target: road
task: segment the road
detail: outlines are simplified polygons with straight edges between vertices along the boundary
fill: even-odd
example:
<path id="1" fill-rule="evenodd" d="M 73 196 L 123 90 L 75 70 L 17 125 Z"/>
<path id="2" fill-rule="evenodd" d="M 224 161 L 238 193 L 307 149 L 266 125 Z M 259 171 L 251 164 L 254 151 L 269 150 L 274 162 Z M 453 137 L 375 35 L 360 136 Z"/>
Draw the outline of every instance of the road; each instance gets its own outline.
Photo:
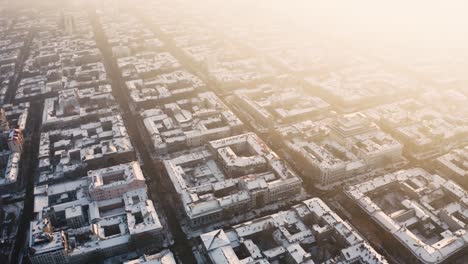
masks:
<path id="1" fill-rule="evenodd" d="M 40 135 L 40 127 L 42 116 L 42 103 L 31 103 L 30 112 L 28 119 L 28 126 L 24 136 L 25 140 L 23 148 L 21 172 L 21 176 L 25 181 L 25 196 L 23 212 L 19 224 L 18 232 L 13 250 L 11 256 L 10 263 L 19 263 L 20 258 L 22 258 L 22 254 L 28 233 L 30 220 L 32 220 L 34 208 L 34 178 L 38 162 L 37 155 L 39 149 Z"/>
<path id="2" fill-rule="evenodd" d="M 112 82 L 113 94 L 122 109 L 122 116 L 129 135 L 135 148 L 138 152 L 143 163 L 142 169 L 146 177 L 149 177 L 151 182 L 162 183 L 160 170 L 155 166 L 140 134 L 138 130 L 137 122 L 138 118 L 133 115 L 129 105 L 130 99 L 125 86 L 125 83 L 119 71 L 115 60 L 113 59 L 112 54 L 101 26 L 97 15 L 94 11 L 90 11 L 91 22 L 93 26 L 98 47 L 103 54 L 107 72 Z M 168 224 L 171 232 L 174 237 L 175 242 L 171 249 L 183 263 L 195 263 L 195 259 L 192 252 L 190 244 L 182 230 L 176 217 L 176 212 L 171 203 L 167 198 L 166 191 L 161 184 L 149 184 L 151 194 L 162 207 L 165 214 L 168 220 Z"/>
<path id="3" fill-rule="evenodd" d="M 18 64 L 16 65 L 13 80 L 8 89 L 5 95 L 5 103 L 12 103 L 14 98 L 15 97 L 17 88 L 19 83 L 22 78 L 22 71 L 24 64 L 25 60 L 28 58 L 30 50 L 30 46 L 32 42 L 35 33 L 35 29 L 31 29 L 25 42 L 24 46 L 21 51 L 20 56 L 18 60 Z"/>
<path id="4" fill-rule="evenodd" d="M 10 263 L 21 263 L 25 243 L 29 228 L 29 224 L 32 219 L 34 207 L 34 199 L 33 195 L 35 170 L 37 166 L 37 154 L 39 147 L 40 127 L 42 116 L 42 103 L 31 103 L 27 122 L 28 126 L 24 132 L 24 139 L 23 152 L 21 158 L 21 173 L 20 177 L 21 185 L 25 191 L 24 207 L 20 219 L 16 239 L 9 260 Z M 22 49 L 18 63 L 15 68 L 14 78 L 5 95 L 5 104 L 13 103 L 17 88 L 22 76 L 22 71 L 25 61 L 28 57 L 35 30 L 31 29 L 29 33 Z"/>

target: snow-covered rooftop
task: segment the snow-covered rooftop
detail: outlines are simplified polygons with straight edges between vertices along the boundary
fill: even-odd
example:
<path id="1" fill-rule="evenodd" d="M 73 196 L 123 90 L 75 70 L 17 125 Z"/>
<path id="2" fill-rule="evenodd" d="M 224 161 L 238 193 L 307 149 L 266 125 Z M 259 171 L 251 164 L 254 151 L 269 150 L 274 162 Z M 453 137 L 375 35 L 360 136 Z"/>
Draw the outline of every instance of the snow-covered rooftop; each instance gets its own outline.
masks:
<path id="1" fill-rule="evenodd" d="M 80 256 L 86 256 L 86 252 L 103 250 L 130 243 L 131 239 L 136 239 L 142 234 L 154 236 L 159 236 L 163 228 L 153 204 L 149 198 L 141 171 L 137 162 L 133 162 L 90 172 L 89 176 L 78 180 L 56 184 L 37 186 L 34 191 L 34 205 L 35 219 L 31 222 L 30 229 L 29 247 L 31 248 L 30 255 L 33 259 L 36 255 L 47 254 L 59 250 L 70 261 L 74 258 L 80 259 Z M 131 181 L 120 184 L 118 189 L 107 190 L 106 195 L 91 193 L 97 177 L 107 173 L 122 171 L 124 169 L 134 171 L 133 176 L 141 180 L 142 184 L 138 185 Z M 129 178 L 130 173 L 126 173 Z"/>
<path id="2" fill-rule="evenodd" d="M 384 257 L 375 251 L 348 223 L 344 221 L 327 206 L 324 202 L 317 198 L 312 198 L 294 206 L 289 211 L 283 211 L 234 226 L 230 229 L 224 230 L 220 229 L 200 235 L 200 239 L 204 252 L 213 263 L 274 263 L 280 259 L 289 258 L 295 263 L 347 263 L 355 261 L 366 263 L 387 263 Z M 334 240 L 338 243 L 328 244 L 327 240 Z"/>
<path id="3" fill-rule="evenodd" d="M 186 214 L 194 226 L 216 221 L 221 219 L 209 216 L 228 210 L 236 210 L 236 208 L 254 208 L 285 199 L 292 199 L 300 193 L 302 180 L 258 137 L 253 132 L 212 141 L 205 147 L 163 162 L 169 178 L 179 196 Z M 253 195 L 258 195 L 264 192 L 264 198 L 255 205 Z"/>
<path id="4" fill-rule="evenodd" d="M 425 263 L 440 263 L 458 252 L 468 247 L 468 192 L 451 181 L 448 181 L 437 175 L 433 175 L 419 168 L 414 168 L 385 175 L 351 187 L 346 189 L 346 194 L 366 212 L 373 219 L 400 242 L 417 258 Z"/>
<path id="5" fill-rule="evenodd" d="M 240 132 L 243 127 L 242 122 L 223 103 L 213 92 L 205 92 L 192 97 L 165 104 L 158 108 L 146 110 L 141 113 L 145 127 L 153 143 L 157 156 L 161 156 L 171 152 L 181 150 L 184 146 L 186 148 L 199 146 L 205 144 L 210 140 L 217 139 L 232 135 Z"/>

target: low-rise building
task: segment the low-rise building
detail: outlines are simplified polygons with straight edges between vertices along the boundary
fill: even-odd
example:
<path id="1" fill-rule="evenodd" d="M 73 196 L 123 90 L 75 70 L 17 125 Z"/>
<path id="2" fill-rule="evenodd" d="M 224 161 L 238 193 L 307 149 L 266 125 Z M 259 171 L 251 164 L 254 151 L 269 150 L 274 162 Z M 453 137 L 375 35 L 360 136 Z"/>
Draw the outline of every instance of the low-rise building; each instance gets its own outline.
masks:
<path id="1" fill-rule="evenodd" d="M 124 262 L 123 264 L 175 264 L 177 263 L 174 257 L 174 256 L 170 250 L 166 249 L 158 253 L 150 255 L 145 255 L 137 259 Z"/>
<path id="2" fill-rule="evenodd" d="M 302 181 L 259 137 L 252 133 L 249 133 L 211 141 L 203 148 L 194 150 L 187 154 L 163 161 L 167 175 L 174 188 L 176 197 L 188 223 L 192 228 L 196 228 L 228 219 L 232 220 L 233 216 L 242 215 L 254 209 L 260 209 L 268 205 L 282 202 L 293 201 L 302 194 Z"/>
<path id="3" fill-rule="evenodd" d="M 386 232 L 390 233 L 393 237 L 407 249 L 409 253 L 408 262 L 412 259 L 425 263 L 440 263 L 448 261 L 450 257 L 468 249 L 468 192 L 453 182 L 444 179 L 437 175 L 433 175 L 419 168 L 415 168 L 391 173 L 350 187 L 345 190 L 346 195 L 355 203 Z"/>
<path id="4" fill-rule="evenodd" d="M 159 53 L 151 51 L 139 53 L 133 56 L 118 58 L 117 63 L 121 73 L 122 77 L 127 80 L 136 79 L 144 79 L 153 77 L 159 74 L 168 73 L 175 70 L 181 68 L 181 65 L 176 58 L 175 58 L 168 52 L 161 52 Z"/>
<path id="5" fill-rule="evenodd" d="M 453 150 L 447 154 L 437 158 L 435 161 L 436 170 L 440 175 L 448 177 L 452 179 L 462 186 L 466 189 L 468 189 L 468 145 L 466 147 L 458 149 Z"/>
<path id="6" fill-rule="evenodd" d="M 157 51 L 162 49 L 164 45 L 159 39 L 155 38 L 154 34 L 150 28 L 146 27 L 139 17 L 121 11 L 117 17 L 115 14 L 115 10 L 109 9 L 102 9 L 99 15 L 101 24 L 114 58 L 128 57 L 143 51 Z"/>
<path id="7" fill-rule="evenodd" d="M 421 86 L 418 82 L 400 74 L 393 73 L 385 69 L 379 64 L 371 61 L 361 56 L 357 56 L 353 55 L 343 59 L 335 67 L 326 69 L 305 78 L 305 82 L 311 90 L 316 91 L 317 95 L 323 98 L 333 106 L 347 113 L 353 112 L 377 105 L 392 100 L 397 100 L 406 96 L 414 95 L 421 91 Z"/>
<path id="8" fill-rule="evenodd" d="M 303 264 L 324 263 L 366 263 L 381 264 L 388 263 L 385 258 L 375 251 L 363 237 L 347 222 L 343 220 L 321 200 L 317 198 L 312 198 L 294 206 L 289 211 L 283 211 L 234 226 L 226 231 L 221 229 L 206 233 L 200 236 L 201 248 L 201 256 L 207 258 L 202 262 L 213 263 L 278 263 L 278 262 Z"/>
<path id="9" fill-rule="evenodd" d="M 264 60 L 254 57 L 249 57 L 231 60 L 229 58 L 225 58 L 216 54 L 213 54 L 206 59 L 206 64 L 207 72 L 211 79 L 225 92 L 229 92 L 235 88 L 245 87 L 247 85 L 255 85 L 273 79 L 278 72 L 274 67 L 270 65 Z"/>
<path id="10" fill-rule="evenodd" d="M 178 70 L 168 73 L 160 74 L 155 77 L 143 79 L 138 79 L 127 81 L 126 84 L 131 99 L 134 104 L 142 108 L 148 108 L 155 107 L 159 104 L 181 99 L 193 95 L 205 87 L 203 81 L 194 75 L 184 70 Z"/>
<path id="11" fill-rule="evenodd" d="M 380 169 L 392 169 L 397 168 L 407 163 L 402 154 L 403 145 L 391 136 L 380 130 L 378 126 L 361 113 L 355 113 L 325 119 L 318 121 L 305 121 L 278 128 L 277 133 L 298 164 L 308 171 L 316 184 L 322 187 L 332 186 L 339 183 L 343 183 L 352 180 L 356 177 Z"/>
<path id="12" fill-rule="evenodd" d="M 76 89 L 96 88 L 109 82 L 101 53 L 97 46 L 91 24 L 85 11 L 74 11 L 50 12 L 46 10 L 38 10 L 37 16 L 41 18 L 34 20 L 35 33 L 29 49 L 28 56 L 23 65 L 21 74 L 22 78 L 16 90 L 15 100 L 19 102 L 39 101 L 51 97 L 56 97 L 62 89 Z"/>
<path id="13" fill-rule="evenodd" d="M 323 117 L 329 111 L 329 104 L 317 97 L 304 95 L 301 89 L 293 87 L 284 87 L 281 85 L 276 85 L 262 84 L 253 89 L 242 89 L 234 91 L 234 95 L 233 103 L 237 104 L 241 110 L 249 116 L 252 124 L 260 125 L 259 127 L 260 131 L 265 132 L 279 125 L 286 123 L 302 121 L 306 119 L 317 119 Z"/>
<path id="14" fill-rule="evenodd" d="M 243 124 L 223 103 L 213 92 L 205 92 L 190 98 L 180 100 L 166 104 L 159 108 L 143 111 L 141 114 L 147 132 L 150 137 L 156 157 L 160 158 L 172 152 L 180 151 L 189 148 L 201 146 L 209 141 L 231 136 L 240 133 L 243 128 Z"/>
<path id="15" fill-rule="evenodd" d="M 57 95 L 59 91 L 63 89 L 63 83 L 60 81 L 48 81 L 46 77 L 40 75 L 38 76 L 24 78 L 20 81 L 16 92 L 15 99 L 18 102 L 25 102 L 39 100 Z"/>
<path id="16" fill-rule="evenodd" d="M 39 182 L 47 182 L 61 180 L 68 178 L 73 178 L 80 175 L 85 171 L 132 161 L 136 159 L 135 152 L 122 119 L 121 115 L 111 115 L 113 116 L 101 117 L 96 122 L 83 123 L 67 129 L 53 130 L 41 133 L 39 151 L 39 169 L 40 173 Z"/>
<path id="17" fill-rule="evenodd" d="M 45 100 L 42 118 L 42 130 L 48 130 L 68 127 L 83 123 L 95 121 L 100 117 L 106 117 L 118 113 L 119 109 L 117 103 L 111 93 L 112 89 L 110 85 L 102 85 L 95 88 L 60 90 L 58 97 L 49 98 Z"/>
<path id="18" fill-rule="evenodd" d="M 132 244 L 143 240 L 148 244 L 152 243 L 159 244 L 163 239 L 164 231 L 152 201 L 148 199 L 147 189 L 145 184 L 143 175 L 138 162 L 134 162 L 88 172 L 88 176 L 81 179 L 53 185 L 44 185 L 36 187 L 34 191 L 34 220 L 30 223 L 29 242 L 29 258 L 32 263 L 73 263 L 94 262 L 99 256 L 108 257 L 128 251 Z"/>
<path id="19" fill-rule="evenodd" d="M 22 65 L 22 57 L 25 55 L 28 48 L 28 42 L 31 37 L 32 39 L 32 30 L 33 26 L 31 16 L 31 14 L 24 10 L 18 9 L 15 13 L 3 11 L 1 15 L 3 19 L 0 19 L 0 104 L 5 104 L 9 102 L 4 101 L 11 99 L 6 97 L 9 91 L 19 78 L 19 70 Z"/>
<path id="20" fill-rule="evenodd" d="M 412 159 L 416 161 L 422 161 L 436 158 L 455 148 L 462 147 L 468 144 L 468 124 L 464 116 L 457 116 L 455 112 L 441 112 L 434 109 L 433 107 L 414 99 L 408 99 L 399 102 L 383 105 L 366 111 L 366 114 L 383 128 L 388 131 L 405 145 L 405 154 Z M 432 97 L 434 101 L 438 98 Z"/>
<path id="21" fill-rule="evenodd" d="M 0 190 L 4 193 L 15 191 L 20 182 L 18 178 L 20 174 L 21 157 L 23 152 L 23 145 L 24 141 L 23 134 L 27 124 L 29 112 L 29 103 L 22 103 L 17 105 L 3 105 L 0 109 Z"/>

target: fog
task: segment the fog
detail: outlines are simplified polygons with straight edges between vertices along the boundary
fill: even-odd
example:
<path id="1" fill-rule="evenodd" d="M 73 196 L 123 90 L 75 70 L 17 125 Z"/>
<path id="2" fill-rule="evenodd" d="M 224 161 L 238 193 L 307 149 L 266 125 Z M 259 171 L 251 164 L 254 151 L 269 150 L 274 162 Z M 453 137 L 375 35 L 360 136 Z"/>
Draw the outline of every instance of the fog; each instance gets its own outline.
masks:
<path id="1" fill-rule="evenodd" d="M 399 0 L 395 1 L 376 1 L 368 0 L 346 1 L 297 0 L 287 1 L 281 0 L 237 1 L 208 0 L 204 1 L 181 0 L 183 1 L 173 1 L 175 6 L 184 7 L 181 15 L 192 9 L 197 11 L 204 22 L 222 29 L 225 33 L 232 30 L 232 24 L 260 31 L 266 31 L 272 28 L 279 28 L 287 39 L 289 34 L 299 33 L 302 37 L 298 42 L 313 42 L 322 37 L 329 38 L 332 45 L 343 44 L 342 48 L 351 48 L 399 64 L 411 64 L 420 61 L 459 71 L 466 65 L 468 54 L 468 19 L 465 14 L 468 7 L 467 1 L 424 1 L 420 0 L 410 1 Z M 130 6 L 141 6 L 152 1 L 130 1 Z M 122 8 L 129 4 L 125 1 L 106 1 L 116 3 Z M 320 38 L 316 33 L 321 33 Z"/>
<path id="2" fill-rule="evenodd" d="M 0 254 L 5 263 L 144 263 L 153 261 L 168 263 L 347 263 L 351 262 L 394 263 L 465 263 L 468 246 L 467 188 L 468 138 L 468 1 L 377 0 L 0 0 Z"/>

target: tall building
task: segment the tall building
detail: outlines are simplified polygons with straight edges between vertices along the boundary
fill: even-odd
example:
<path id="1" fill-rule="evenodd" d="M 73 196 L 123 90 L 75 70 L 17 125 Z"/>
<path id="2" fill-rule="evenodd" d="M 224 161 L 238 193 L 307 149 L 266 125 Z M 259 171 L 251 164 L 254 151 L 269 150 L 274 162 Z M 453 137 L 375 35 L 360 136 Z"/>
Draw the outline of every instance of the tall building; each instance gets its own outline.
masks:
<path id="1" fill-rule="evenodd" d="M 0 131 L 6 131 L 10 129 L 8 120 L 6 114 L 5 110 L 2 108 L 0 108 Z"/>
<path id="2" fill-rule="evenodd" d="M 10 130 L 8 144 L 9 148 L 12 152 L 16 152 L 20 153 L 22 152 L 23 142 L 23 135 L 22 131 L 18 129 Z"/>

